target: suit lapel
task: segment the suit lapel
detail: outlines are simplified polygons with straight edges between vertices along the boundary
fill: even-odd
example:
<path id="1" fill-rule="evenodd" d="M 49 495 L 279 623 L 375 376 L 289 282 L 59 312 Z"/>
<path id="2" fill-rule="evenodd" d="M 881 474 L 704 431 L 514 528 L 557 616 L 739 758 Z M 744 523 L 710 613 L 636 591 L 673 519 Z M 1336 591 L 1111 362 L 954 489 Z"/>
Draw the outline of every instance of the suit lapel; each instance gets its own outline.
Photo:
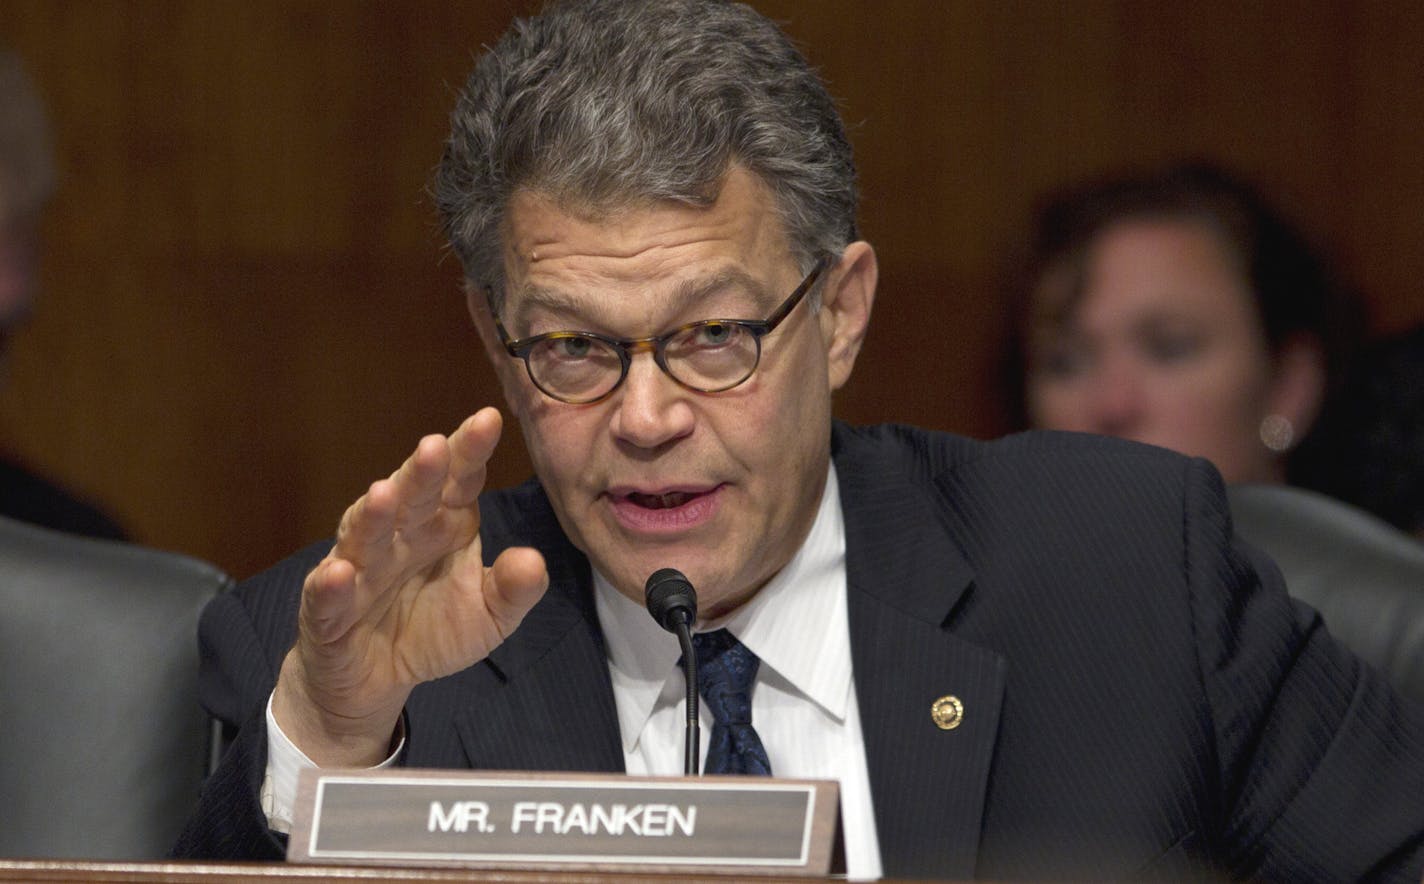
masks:
<path id="1" fill-rule="evenodd" d="M 903 459 L 884 455 L 885 446 L 872 444 L 840 426 L 836 432 L 836 462 L 846 524 L 848 596 L 853 664 L 883 866 L 888 876 L 902 877 L 973 878 L 986 792 L 1004 686 L 1004 662 L 997 654 L 957 638 L 949 631 L 955 609 L 972 593 L 973 571 L 955 543 L 930 488 L 930 479 L 912 477 Z M 936 724 L 930 711 L 937 699 L 955 697 L 964 710 L 958 724 L 948 730 Z"/>
<path id="2" fill-rule="evenodd" d="M 623 772 L 624 762 L 606 654 L 592 598 L 591 577 L 588 561 L 565 538 L 543 493 L 530 483 L 515 492 L 514 504 L 496 513 L 486 546 L 488 559 L 510 542 L 534 546 L 544 555 L 550 576 L 550 588 L 516 631 L 481 664 L 461 674 L 455 725 L 471 767 L 500 770 L 571 770 Z"/>

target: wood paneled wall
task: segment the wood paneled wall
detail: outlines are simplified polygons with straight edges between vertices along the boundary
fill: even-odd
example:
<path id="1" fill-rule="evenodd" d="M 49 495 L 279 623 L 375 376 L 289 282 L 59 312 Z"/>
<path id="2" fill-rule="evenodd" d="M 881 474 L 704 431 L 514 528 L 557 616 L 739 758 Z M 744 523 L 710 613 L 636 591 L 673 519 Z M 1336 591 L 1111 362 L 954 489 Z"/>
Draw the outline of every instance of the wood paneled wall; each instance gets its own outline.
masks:
<path id="1" fill-rule="evenodd" d="M 445 430 L 499 395 L 462 309 L 457 262 L 444 251 L 425 186 L 442 147 L 446 117 L 475 52 L 534 2 L 277 2 L 83 2 L 8 0 L 0 6 L 0 41 L 24 55 L 52 114 L 62 187 L 45 220 L 44 291 L 34 323 L 17 338 L 0 397 L 0 425 L 7 448 L 111 509 L 142 542 L 199 555 L 243 576 L 333 529 L 346 503 L 398 464 L 422 433 Z M 996 286 L 1000 265 L 1038 192 L 1084 174 L 1190 154 L 1215 156 L 1255 178 L 1334 253 L 1371 301 L 1378 329 L 1424 320 L 1424 252 L 1417 244 L 1424 199 L 1424 5 L 1402 2 L 1205 2 L 980 0 L 765 0 L 756 5 L 788 26 L 826 76 L 850 123 L 862 170 L 864 234 L 880 249 L 883 286 L 861 368 L 836 407 L 852 421 L 901 420 L 985 436 L 999 430 L 987 373 L 1002 322 Z M 494 482 L 516 482 L 528 469 L 516 437 L 497 454 Z"/>

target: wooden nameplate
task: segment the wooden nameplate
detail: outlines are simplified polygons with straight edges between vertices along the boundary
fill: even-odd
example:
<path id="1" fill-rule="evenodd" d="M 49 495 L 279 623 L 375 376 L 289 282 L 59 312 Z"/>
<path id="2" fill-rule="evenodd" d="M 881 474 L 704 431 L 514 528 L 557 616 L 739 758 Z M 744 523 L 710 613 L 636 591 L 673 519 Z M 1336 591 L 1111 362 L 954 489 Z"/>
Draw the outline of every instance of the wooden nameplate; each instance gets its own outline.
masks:
<path id="1" fill-rule="evenodd" d="M 712 776 L 679 778 L 570 773 L 532 773 L 412 769 L 352 770 L 309 769 L 301 772 L 287 860 L 301 863 L 482 868 L 827 876 L 830 868 L 839 810 L 837 782 L 740 776 Z"/>

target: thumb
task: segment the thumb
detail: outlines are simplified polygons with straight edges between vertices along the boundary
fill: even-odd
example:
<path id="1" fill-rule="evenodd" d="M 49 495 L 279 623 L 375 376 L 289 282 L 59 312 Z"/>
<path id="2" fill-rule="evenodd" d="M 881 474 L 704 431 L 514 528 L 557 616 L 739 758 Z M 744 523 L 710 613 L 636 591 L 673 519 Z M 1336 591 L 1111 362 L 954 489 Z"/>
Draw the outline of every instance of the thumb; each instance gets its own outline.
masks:
<path id="1" fill-rule="evenodd" d="M 549 581 L 546 563 L 538 551 L 529 547 L 512 547 L 501 552 L 487 573 L 483 593 L 486 607 L 502 641 L 507 638 L 547 590 Z"/>

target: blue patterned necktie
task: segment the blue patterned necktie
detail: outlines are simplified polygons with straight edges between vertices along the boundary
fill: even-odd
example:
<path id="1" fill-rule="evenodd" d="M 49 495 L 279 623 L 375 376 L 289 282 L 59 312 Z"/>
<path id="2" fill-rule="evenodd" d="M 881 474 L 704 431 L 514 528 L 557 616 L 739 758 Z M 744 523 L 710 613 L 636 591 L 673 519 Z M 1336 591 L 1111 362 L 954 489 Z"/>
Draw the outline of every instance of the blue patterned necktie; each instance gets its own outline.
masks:
<path id="1" fill-rule="evenodd" d="M 693 635 L 693 642 L 697 657 L 699 690 L 705 705 L 715 718 L 704 768 L 706 774 L 741 774 L 771 776 L 770 762 L 762 743 L 751 723 L 750 692 L 760 663 L 759 658 L 726 630 Z"/>

